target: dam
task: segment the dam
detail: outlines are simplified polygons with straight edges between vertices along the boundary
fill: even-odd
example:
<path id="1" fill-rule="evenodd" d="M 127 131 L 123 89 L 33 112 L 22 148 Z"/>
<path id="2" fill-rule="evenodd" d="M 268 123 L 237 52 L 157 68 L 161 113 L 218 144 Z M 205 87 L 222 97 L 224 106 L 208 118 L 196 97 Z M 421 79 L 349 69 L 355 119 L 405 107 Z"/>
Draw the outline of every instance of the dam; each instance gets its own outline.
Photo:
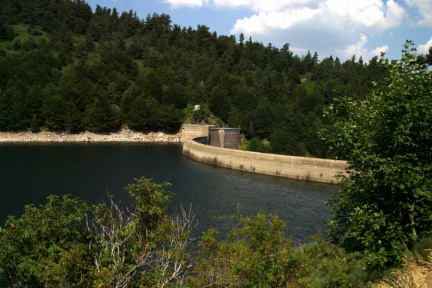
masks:
<path id="1" fill-rule="evenodd" d="M 182 127 L 183 155 L 191 159 L 201 162 L 221 167 L 255 173 L 296 179 L 335 184 L 339 182 L 335 176 L 341 173 L 345 173 L 345 169 L 348 165 L 346 161 L 305 157 L 262 153 L 238 150 L 240 128 L 216 128 L 211 125 L 185 124 Z"/>

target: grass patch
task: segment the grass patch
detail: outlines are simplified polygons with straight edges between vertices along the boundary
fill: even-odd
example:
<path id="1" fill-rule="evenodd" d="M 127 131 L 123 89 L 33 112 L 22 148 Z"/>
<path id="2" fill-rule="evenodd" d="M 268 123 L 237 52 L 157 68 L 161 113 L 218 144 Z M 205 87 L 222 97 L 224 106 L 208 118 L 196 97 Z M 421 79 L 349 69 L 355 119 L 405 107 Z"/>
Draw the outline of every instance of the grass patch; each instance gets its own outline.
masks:
<path id="1" fill-rule="evenodd" d="M 16 33 L 20 36 L 24 36 L 28 34 L 28 29 L 29 25 L 25 24 L 20 24 L 16 25 L 12 25 L 13 28 Z"/>
<path id="2" fill-rule="evenodd" d="M 313 93 L 311 92 L 313 92 L 316 85 L 316 82 L 314 81 L 305 81 L 304 83 L 303 81 L 300 85 L 304 87 L 302 88 L 305 88 L 308 94 L 309 95 Z"/>
<path id="3" fill-rule="evenodd" d="M 4 42 L 0 42 L 0 49 L 3 50 L 8 50 L 10 46 L 10 41 L 2 41 Z"/>
<path id="4" fill-rule="evenodd" d="M 394 270 L 391 276 L 387 277 L 379 283 L 373 286 L 375 288 L 391 288 L 396 287 L 405 288 L 428 288 L 432 287 L 432 257 L 430 257 L 426 260 L 417 260 L 411 255 L 406 259 L 404 267 Z"/>
<path id="5" fill-rule="evenodd" d="M 149 75 L 152 70 L 153 69 L 149 67 L 144 65 L 144 64 L 142 60 L 138 60 L 137 62 L 138 66 L 138 70 L 139 74 L 144 75 Z"/>
<path id="6" fill-rule="evenodd" d="M 239 149 L 242 150 L 247 151 L 248 143 L 248 141 L 244 141 L 240 143 L 240 145 Z"/>

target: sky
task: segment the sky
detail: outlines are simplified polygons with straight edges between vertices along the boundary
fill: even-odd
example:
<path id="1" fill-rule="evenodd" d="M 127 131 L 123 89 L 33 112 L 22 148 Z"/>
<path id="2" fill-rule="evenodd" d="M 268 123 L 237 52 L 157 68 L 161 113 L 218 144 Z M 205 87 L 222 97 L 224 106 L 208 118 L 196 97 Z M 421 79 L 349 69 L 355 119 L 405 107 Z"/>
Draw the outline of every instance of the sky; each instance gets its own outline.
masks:
<path id="1" fill-rule="evenodd" d="M 242 32 L 246 39 L 262 43 L 266 46 L 270 43 L 274 46 L 280 48 L 287 42 L 294 55 L 303 56 L 308 52 L 317 53 L 320 59 L 332 56 L 343 60 L 362 57 L 365 62 L 385 51 L 388 59 L 400 59 L 402 50 L 406 40 L 413 40 L 419 54 L 427 54 L 432 44 L 432 0 L 243 0 L 87 0 L 94 12 L 96 5 L 109 8 L 115 7 L 120 12 L 133 10 L 140 19 L 145 19 L 148 14 L 169 14 L 173 24 L 196 29 L 198 25 L 204 25 L 219 35 L 235 35 L 237 40 Z"/>

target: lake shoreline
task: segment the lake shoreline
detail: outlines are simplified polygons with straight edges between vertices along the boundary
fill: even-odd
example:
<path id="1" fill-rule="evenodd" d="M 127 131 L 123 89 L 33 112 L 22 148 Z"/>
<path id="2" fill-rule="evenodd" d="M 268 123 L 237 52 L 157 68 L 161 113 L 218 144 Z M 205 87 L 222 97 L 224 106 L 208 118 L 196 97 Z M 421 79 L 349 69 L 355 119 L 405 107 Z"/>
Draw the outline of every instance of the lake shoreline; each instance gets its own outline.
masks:
<path id="1" fill-rule="evenodd" d="M 43 131 L 35 133 L 29 131 L 21 132 L 0 132 L 0 143 L 25 142 L 145 142 L 178 143 L 182 143 L 181 132 L 174 134 L 168 134 L 160 132 L 150 132 L 146 133 L 133 131 L 128 129 L 123 129 L 118 132 L 102 134 L 94 133 L 88 131 L 75 134 L 50 132 L 51 131 Z"/>

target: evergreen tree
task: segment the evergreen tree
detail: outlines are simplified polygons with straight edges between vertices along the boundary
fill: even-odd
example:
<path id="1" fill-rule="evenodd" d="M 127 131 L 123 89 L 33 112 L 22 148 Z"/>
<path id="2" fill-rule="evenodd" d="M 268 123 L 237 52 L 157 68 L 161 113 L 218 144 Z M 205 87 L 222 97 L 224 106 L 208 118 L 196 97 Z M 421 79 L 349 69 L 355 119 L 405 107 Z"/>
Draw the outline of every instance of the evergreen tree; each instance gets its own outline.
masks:
<path id="1" fill-rule="evenodd" d="M 85 112 L 85 125 L 86 129 L 90 131 L 99 133 L 114 132 L 119 130 L 120 128 L 119 114 L 114 107 L 111 106 L 106 98 L 102 97 L 101 99 L 97 98 L 87 108 Z"/>

